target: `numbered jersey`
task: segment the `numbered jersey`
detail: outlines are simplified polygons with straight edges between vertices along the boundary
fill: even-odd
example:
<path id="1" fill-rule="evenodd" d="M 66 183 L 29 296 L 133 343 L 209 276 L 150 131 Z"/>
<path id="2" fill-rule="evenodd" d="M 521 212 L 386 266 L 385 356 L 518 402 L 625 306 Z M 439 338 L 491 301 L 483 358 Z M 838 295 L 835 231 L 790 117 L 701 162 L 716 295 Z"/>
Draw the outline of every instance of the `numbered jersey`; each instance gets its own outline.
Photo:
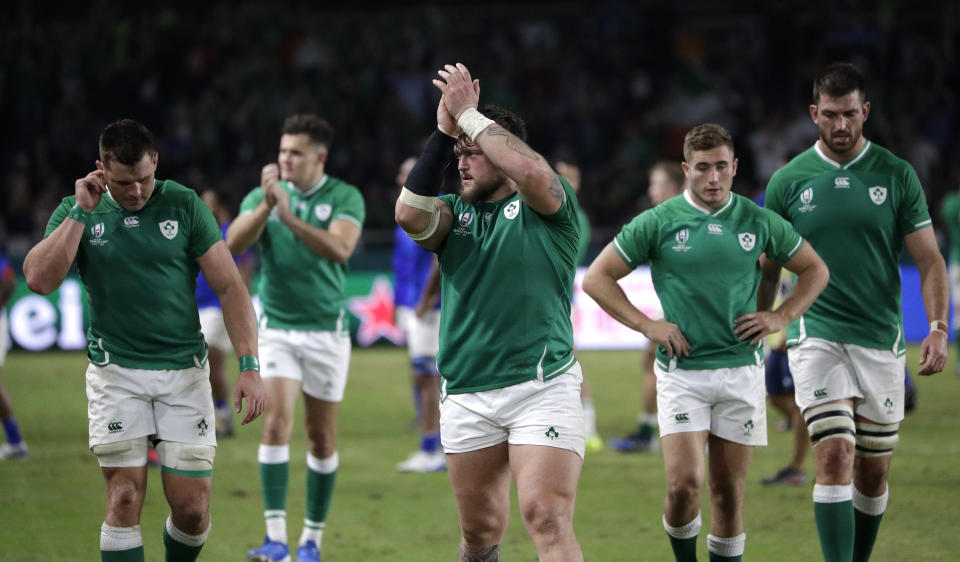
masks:
<path id="1" fill-rule="evenodd" d="M 88 352 L 91 362 L 101 365 L 111 363 L 130 368 L 157 370 L 177 370 L 201 366 L 206 358 L 206 348 L 200 329 L 195 292 L 199 266 L 196 260 L 221 238 L 218 226 L 212 214 L 193 190 L 169 180 L 156 180 L 153 193 L 142 210 L 133 212 L 124 209 L 106 193 L 86 221 L 76 260 L 88 297 L 90 320 Z M 49 236 L 66 218 L 75 201 L 75 195 L 64 199 L 49 221 L 45 235 Z"/>
<path id="2" fill-rule="evenodd" d="M 259 288 L 264 321 L 269 328 L 296 330 L 340 331 L 348 329 L 345 319 L 345 285 L 348 268 L 346 264 L 337 263 L 318 256 L 296 237 L 291 230 L 280 221 L 274 208 L 268 219 L 265 229 L 258 242 L 262 266 Z M 303 193 L 287 181 L 279 181 L 289 196 L 291 209 L 296 216 L 313 227 L 328 230 L 331 223 L 337 220 L 345 220 L 362 227 L 365 217 L 364 201 L 357 188 L 338 179 L 324 175 L 317 185 Z M 240 216 L 252 212 L 264 198 L 262 187 L 257 187 L 246 196 L 241 205 Z"/>
<path id="3" fill-rule="evenodd" d="M 843 164 L 832 161 L 815 144 L 775 173 L 768 184 L 765 201 L 766 207 L 790 221 L 825 261 L 830 271 L 830 283 L 810 308 L 788 328 L 788 345 L 794 345 L 807 336 L 879 349 L 892 349 L 901 354 L 905 348 L 902 333 L 901 291 L 898 264 L 904 245 L 904 236 L 932 224 L 922 189 L 915 172 L 909 164 L 878 145 L 867 141 L 859 154 Z"/>
<path id="4" fill-rule="evenodd" d="M 553 215 L 540 215 L 521 201 L 518 193 L 495 202 L 466 203 L 457 195 L 445 195 L 440 198 L 453 210 L 453 225 L 438 253 L 442 277 L 442 305 L 438 365 L 448 393 L 465 393 L 505 387 L 536 379 L 547 380 L 565 372 L 574 364 L 570 303 L 579 235 L 579 224 L 575 194 L 565 179 L 561 179 L 566 199 Z"/>
<path id="5" fill-rule="evenodd" d="M 663 307 L 665 320 L 676 324 L 692 347 L 689 356 L 677 358 L 673 364 L 662 346 L 658 346 L 657 359 L 665 371 L 677 368 L 688 370 L 719 369 L 762 363 L 762 346 L 739 340 L 734 331 L 734 318 L 756 311 L 756 299 L 761 277 L 758 261 L 762 253 L 782 264 L 788 262 L 799 250 L 804 241 L 787 222 L 744 197 L 731 193 L 728 202 L 717 210 L 710 210 L 700 205 L 686 192 L 640 214 L 624 227 L 614 240 L 614 248 L 627 265 L 634 267 L 649 262 L 654 286 Z"/>

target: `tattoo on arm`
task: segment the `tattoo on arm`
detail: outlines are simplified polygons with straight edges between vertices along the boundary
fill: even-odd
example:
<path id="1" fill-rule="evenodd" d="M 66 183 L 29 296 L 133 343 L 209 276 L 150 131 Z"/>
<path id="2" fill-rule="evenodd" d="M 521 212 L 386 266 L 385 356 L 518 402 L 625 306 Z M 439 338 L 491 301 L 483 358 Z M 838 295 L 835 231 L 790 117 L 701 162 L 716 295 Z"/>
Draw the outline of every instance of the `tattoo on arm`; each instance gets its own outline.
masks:
<path id="1" fill-rule="evenodd" d="M 495 123 L 485 129 L 484 134 L 490 137 L 505 137 L 505 143 L 507 148 L 536 162 L 542 161 L 542 157 L 534 151 L 523 141 L 499 125 Z"/>
<path id="2" fill-rule="evenodd" d="M 554 174 L 551 182 L 548 187 L 548 192 L 550 196 L 559 201 L 563 201 L 565 195 L 562 184 L 558 175 Z"/>
<path id="3" fill-rule="evenodd" d="M 486 553 L 475 555 L 466 553 L 462 544 L 460 547 L 458 553 L 458 562 L 500 562 L 500 556 L 501 546 L 497 544 L 491 547 Z"/>

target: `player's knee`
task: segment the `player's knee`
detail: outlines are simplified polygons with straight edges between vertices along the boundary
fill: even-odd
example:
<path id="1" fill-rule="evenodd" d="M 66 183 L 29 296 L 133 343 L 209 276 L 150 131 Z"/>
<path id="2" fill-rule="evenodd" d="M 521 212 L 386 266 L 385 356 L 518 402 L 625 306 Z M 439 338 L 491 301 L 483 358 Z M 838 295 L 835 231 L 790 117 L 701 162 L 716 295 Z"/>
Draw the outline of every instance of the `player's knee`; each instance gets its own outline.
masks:
<path id="1" fill-rule="evenodd" d="M 146 436 L 112 443 L 93 445 L 92 451 L 97 457 L 100 467 L 139 467 L 147 464 L 147 441 Z"/>
<path id="2" fill-rule="evenodd" d="M 185 476 L 204 478 L 212 475 L 213 464 L 217 448 L 211 445 L 179 442 L 173 441 L 161 441 L 156 446 L 160 463 L 164 472 Z"/>
<path id="3" fill-rule="evenodd" d="M 847 404 L 836 402 L 810 408 L 803 413 L 812 445 L 815 447 L 829 440 L 838 439 L 844 440 L 853 444 L 855 440 L 856 429 L 853 418 L 853 409 Z"/>
<path id="4" fill-rule="evenodd" d="M 564 525 L 564 521 L 563 510 L 553 502 L 547 501 L 541 497 L 533 500 L 525 502 L 521 509 L 521 514 L 524 521 L 531 533 L 542 536 L 557 536 Z"/>
<path id="5" fill-rule="evenodd" d="M 687 478 L 674 477 L 669 479 L 667 486 L 667 500 L 670 505 L 677 507 L 690 505 L 694 503 L 699 504 L 700 496 L 700 486 L 696 479 L 691 477 Z"/>
<path id="6" fill-rule="evenodd" d="M 858 420 L 856 424 L 856 456 L 864 458 L 887 456 L 891 455 L 899 440 L 899 423 L 885 424 L 877 424 Z"/>

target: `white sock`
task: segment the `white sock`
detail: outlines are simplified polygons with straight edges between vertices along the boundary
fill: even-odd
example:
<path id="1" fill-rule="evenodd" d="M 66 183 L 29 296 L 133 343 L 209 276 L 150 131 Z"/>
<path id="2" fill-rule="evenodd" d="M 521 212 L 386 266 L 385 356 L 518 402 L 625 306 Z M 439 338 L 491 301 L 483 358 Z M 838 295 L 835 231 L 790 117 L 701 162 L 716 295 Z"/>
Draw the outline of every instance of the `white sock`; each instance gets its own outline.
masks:
<path id="1" fill-rule="evenodd" d="M 591 398 L 582 398 L 581 400 L 584 417 L 585 438 L 591 438 L 597 436 L 596 417 L 596 410 Z"/>
<path id="2" fill-rule="evenodd" d="M 129 527 L 117 527 L 109 525 L 105 522 L 101 525 L 100 548 L 101 551 L 121 551 L 134 549 L 143 545 L 140 525 L 136 525 Z"/>
<path id="3" fill-rule="evenodd" d="M 889 497 L 889 484 L 882 495 L 877 497 L 870 497 L 863 494 L 853 486 L 853 504 L 855 509 L 867 515 L 876 516 L 882 515 L 886 509 Z"/>
<path id="4" fill-rule="evenodd" d="M 319 550 L 321 547 L 322 539 L 325 523 L 311 521 L 304 518 L 304 527 L 299 540 L 298 545 L 304 545 L 307 541 L 314 540 Z"/>
<path id="5" fill-rule="evenodd" d="M 852 485 L 848 484 L 844 485 L 829 485 L 815 484 L 813 492 L 813 501 L 816 503 L 838 503 L 853 500 Z"/>
<path id="6" fill-rule="evenodd" d="M 202 546 L 208 537 L 212 527 L 212 520 L 208 521 L 208 525 L 205 531 L 198 535 L 191 535 L 184 532 L 175 527 L 169 514 L 166 523 L 166 531 L 169 536 L 176 541 L 187 546 L 195 547 Z"/>
<path id="7" fill-rule="evenodd" d="M 674 527 L 668 524 L 665 515 L 663 517 L 663 526 L 668 535 L 678 539 L 689 539 L 697 536 L 702 528 L 702 521 L 701 514 L 699 511 L 694 519 L 685 525 L 678 527 Z"/>
<path id="8" fill-rule="evenodd" d="M 281 445 L 272 445 L 260 444 L 258 450 L 258 462 L 265 464 L 279 464 L 289 462 L 289 444 Z"/>
<path id="9" fill-rule="evenodd" d="M 727 538 L 717 537 L 709 534 L 707 538 L 708 551 L 721 556 L 728 557 L 743 556 L 745 545 L 745 532 L 736 536 Z"/>

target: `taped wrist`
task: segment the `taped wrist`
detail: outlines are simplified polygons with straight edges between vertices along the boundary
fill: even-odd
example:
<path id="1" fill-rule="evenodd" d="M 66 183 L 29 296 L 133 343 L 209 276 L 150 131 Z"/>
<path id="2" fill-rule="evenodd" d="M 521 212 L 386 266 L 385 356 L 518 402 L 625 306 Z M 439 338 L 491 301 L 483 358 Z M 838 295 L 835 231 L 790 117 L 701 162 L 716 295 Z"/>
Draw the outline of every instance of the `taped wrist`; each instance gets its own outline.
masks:
<path id="1" fill-rule="evenodd" d="M 483 130 L 496 122 L 485 116 L 476 109 L 471 107 L 464 111 L 458 119 L 458 124 L 465 134 L 470 138 L 471 142 L 476 142 L 476 138 L 481 134 Z"/>
<path id="2" fill-rule="evenodd" d="M 437 130 L 428 139 L 424 151 L 408 175 L 404 187 L 415 194 L 426 196 L 435 196 L 439 194 L 442 182 L 442 175 L 443 169 L 449 161 L 449 157 L 452 153 L 452 148 L 457 140 Z"/>

